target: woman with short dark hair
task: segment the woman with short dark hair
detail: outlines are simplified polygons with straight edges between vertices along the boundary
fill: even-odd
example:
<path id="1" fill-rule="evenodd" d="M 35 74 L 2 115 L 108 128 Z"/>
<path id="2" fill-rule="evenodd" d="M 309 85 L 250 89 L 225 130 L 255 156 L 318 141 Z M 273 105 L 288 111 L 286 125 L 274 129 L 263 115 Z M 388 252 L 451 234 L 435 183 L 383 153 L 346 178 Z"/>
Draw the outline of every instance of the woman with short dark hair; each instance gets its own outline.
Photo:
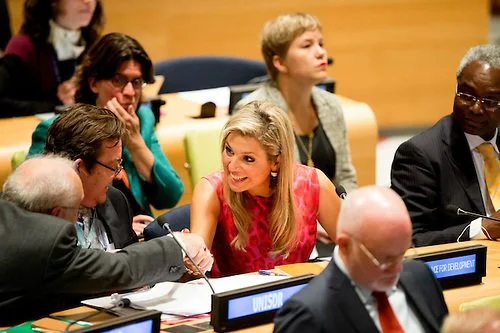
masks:
<path id="1" fill-rule="evenodd" d="M 125 193 L 134 208 L 135 222 L 154 220 L 143 214 L 152 215 L 151 205 L 158 209 L 172 208 L 176 205 L 184 190 L 183 183 L 164 154 L 155 134 L 155 119 L 149 105 L 140 105 L 143 83 L 153 83 L 153 66 L 150 58 L 139 42 L 129 36 L 119 33 L 111 33 L 104 36 L 91 47 L 84 57 L 76 75 L 76 102 L 90 104 L 109 109 L 126 125 L 126 132 L 123 138 L 123 162 L 124 172 L 120 180 L 113 184 Z M 29 151 L 29 156 L 43 152 L 49 127 L 56 117 L 39 123 L 32 137 L 32 144 Z"/>

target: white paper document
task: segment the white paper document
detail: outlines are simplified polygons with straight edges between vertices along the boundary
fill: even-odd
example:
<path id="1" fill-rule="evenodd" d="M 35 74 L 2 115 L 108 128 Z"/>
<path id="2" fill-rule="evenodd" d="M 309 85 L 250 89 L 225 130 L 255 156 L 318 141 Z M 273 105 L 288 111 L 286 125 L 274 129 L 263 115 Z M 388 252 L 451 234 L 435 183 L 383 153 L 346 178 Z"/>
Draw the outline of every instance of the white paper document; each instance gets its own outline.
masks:
<path id="1" fill-rule="evenodd" d="M 223 87 L 219 88 L 216 88 L 200 90 L 193 91 L 183 92 L 178 93 L 179 97 L 199 104 L 202 104 L 206 102 L 214 102 L 217 107 L 226 107 L 229 105 L 230 91 L 228 87 Z"/>
<path id="2" fill-rule="evenodd" d="M 204 279 L 198 279 L 187 283 L 165 282 L 156 284 L 153 288 L 146 290 L 137 292 L 122 294 L 119 296 L 129 299 L 133 305 L 155 310 L 160 311 L 166 314 L 184 316 L 191 316 L 211 312 L 211 290 Z M 215 279 L 209 279 L 216 293 L 239 289 L 243 288 L 288 278 L 285 276 L 271 276 L 247 274 L 233 276 Z M 95 307 L 104 308 L 109 308 L 114 305 L 110 296 L 81 301 L 83 304 Z"/>

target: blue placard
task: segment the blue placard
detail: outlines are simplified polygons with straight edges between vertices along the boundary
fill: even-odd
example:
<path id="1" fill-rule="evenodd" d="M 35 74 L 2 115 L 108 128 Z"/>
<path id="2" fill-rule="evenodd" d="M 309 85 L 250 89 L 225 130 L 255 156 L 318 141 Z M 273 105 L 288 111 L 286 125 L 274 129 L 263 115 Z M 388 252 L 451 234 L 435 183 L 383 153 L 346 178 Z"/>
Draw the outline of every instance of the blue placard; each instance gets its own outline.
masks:
<path id="1" fill-rule="evenodd" d="M 426 262 L 433 272 L 438 279 L 447 277 L 454 276 L 469 274 L 476 272 L 476 254 L 471 254 L 473 255 L 468 255 L 450 258 L 442 259 L 431 261 Z"/>
<path id="2" fill-rule="evenodd" d="M 147 321 L 131 323 L 132 324 L 125 324 L 122 326 L 108 330 L 102 331 L 102 333 L 152 333 L 153 331 L 153 321 L 151 320 L 147 320 Z"/>
<path id="3" fill-rule="evenodd" d="M 279 309 L 284 303 L 288 299 L 308 284 L 306 282 L 305 284 L 293 286 L 275 290 L 242 297 L 234 299 L 228 301 L 228 320 L 233 319 Z"/>

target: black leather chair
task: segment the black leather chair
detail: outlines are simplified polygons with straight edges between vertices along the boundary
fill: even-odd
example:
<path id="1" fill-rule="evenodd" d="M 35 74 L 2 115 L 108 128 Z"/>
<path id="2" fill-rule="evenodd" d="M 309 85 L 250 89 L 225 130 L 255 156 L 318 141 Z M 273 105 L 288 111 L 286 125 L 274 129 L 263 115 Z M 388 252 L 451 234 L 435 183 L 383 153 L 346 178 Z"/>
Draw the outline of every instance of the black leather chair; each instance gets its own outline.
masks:
<path id="1" fill-rule="evenodd" d="M 172 209 L 165 213 L 161 215 L 154 221 L 147 226 L 144 230 L 144 239 L 147 240 L 163 236 L 168 234 L 169 232 L 160 225 L 157 221 L 168 223 L 172 231 L 181 231 L 185 228 L 190 228 L 190 204 L 186 204 Z"/>
<path id="2" fill-rule="evenodd" d="M 197 56 L 195 57 L 187 57 L 175 58 L 161 61 L 155 64 L 155 74 L 164 76 L 165 80 L 160 90 L 160 94 L 223 87 L 235 85 L 245 84 L 254 78 L 266 75 L 266 68 L 263 62 L 243 58 L 215 56 Z"/>

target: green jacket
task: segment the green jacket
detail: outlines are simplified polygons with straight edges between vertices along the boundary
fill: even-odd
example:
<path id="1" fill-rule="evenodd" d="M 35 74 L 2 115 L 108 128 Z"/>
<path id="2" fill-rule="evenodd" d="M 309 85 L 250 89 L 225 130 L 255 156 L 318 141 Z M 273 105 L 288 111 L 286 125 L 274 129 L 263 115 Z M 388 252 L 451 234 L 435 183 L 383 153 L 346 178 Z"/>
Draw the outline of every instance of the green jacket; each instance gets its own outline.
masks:
<path id="1" fill-rule="evenodd" d="M 145 211 L 152 215 L 150 204 L 157 209 L 171 208 L 175 206 L 183 193 L 184 189 L 183 183 L 172 167 L 162 150 L 154 131 L 155 121 L 154 115 L 149 107 L 142 105 L 137 112 L 138 117 L 140 121 L 140 132 L 147 146 L 152 152 L 154 156 L 154 162 L 152 170 L 152 183 L 146 182 L 136 169 L 130 153 L 124 145 L 122 155 L 124 168 L 126 171 L 132 194 Z M 32 143 L 28 153 L 28 158 L 34 155 L 43 153 L 46 142 L 47 134 L 49 126 L 53 123 L 57 116 L 51 118 L 40 123 L 32 134 Z"/>

